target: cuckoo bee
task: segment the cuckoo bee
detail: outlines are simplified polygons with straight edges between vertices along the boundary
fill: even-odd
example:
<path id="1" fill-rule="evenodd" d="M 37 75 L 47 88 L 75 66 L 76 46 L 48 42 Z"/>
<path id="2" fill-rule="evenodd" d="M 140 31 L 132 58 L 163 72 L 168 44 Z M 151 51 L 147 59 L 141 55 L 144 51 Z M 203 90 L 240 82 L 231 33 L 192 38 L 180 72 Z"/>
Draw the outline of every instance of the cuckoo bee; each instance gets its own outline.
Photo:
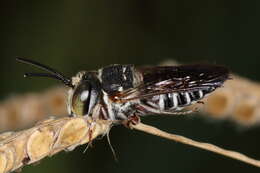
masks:
<path id="1" fill-rule="evenodd" d="M 122 65 L 116 64 L 105 67 L 95 71 L 82 71 L 71 78 L 67 77 L 55 70 L 47 66 L 34 61 L 22 58 L 17 58 L 18 61 L 38 67 L 49 73 L 26 73 L 25 77 L 44 77 L 53 78 L 59 80 L 69 87 L 68 96 L 68 111 L 70 116 L 82 116 L 88 118 L 90 117 L 95 120 L 99 119 L 108 120 L 119 123 L 132 121 L 139 117 L 154 114 L 184 114 L 183 109 L 192 104 L 198 102 L 218 88 L 222 86 L 225 81 L 229 78 L 229 70 L 225 67 L 214 65 L 205 65 L 201 64 L 191 65 L 169 66 L 137 67 L 131 65 Z"/>

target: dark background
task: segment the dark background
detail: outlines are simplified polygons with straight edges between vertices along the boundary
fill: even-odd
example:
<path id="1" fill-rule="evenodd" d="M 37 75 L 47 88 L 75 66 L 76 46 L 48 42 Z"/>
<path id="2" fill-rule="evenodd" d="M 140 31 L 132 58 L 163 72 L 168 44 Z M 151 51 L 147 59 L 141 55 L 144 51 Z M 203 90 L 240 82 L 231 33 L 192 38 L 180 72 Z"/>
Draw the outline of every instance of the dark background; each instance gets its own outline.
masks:
<path id="1" fill-rule="evenodd" d="M 30 58 L 52 66 L 70 76 L 81 70 L 93 70 L 109 64 L 118 63 L 134 64 L 138 65 L 157 64 L 166 59 L 173 59 L 183 63 L 206 62 L 227 65 L 233 72 L 255 80 L 259 80 L 260 53 L 259 49 L 260 15 L 260 1 L 219 0 L 203 1 L 186 0 L 158 1 L 149 0 L 103 1 L 77 0 L 69 1 L 47 1 L 19 1 L 1 2 L 0 9 L 0 34 L 1 80 L 0 95 L 2 100 L 14 93 L 20 93 L 32 91 L 41 91 L 58 83 L 52 80 L 26 80 L 21 77 L 24 71 L 35 70 L 30 67 L 15 63 L 14 58 L 18 56 Z M 70 173 L 75 171 L 92 173 L 97 172 L 202 172 L 259 172 L 259 169 L 228 158 L 146 134 L 129 130 L 123 127 L 114 127 L 111 132 L 111 140 L 119 159 L 118 163 L 114 161 L 113 156 L 105 139 L 95 141 L 94 146 L 83 155 L 84 146 L 78 148 L 72 152 L 59 154 L 44 160 L 37 166 L 27 166 L 21 171 L 25 173 L 57 172 Z M 213 143 L 226 148 L 239 151 L 260 160 L 260 127 L 244 128 L 227 121 L 214 121 L 196 116 L 192 117 L 157 117 L 146 118 L 144 122 L 154 125 L 162 129 L 198 140 Z"/>

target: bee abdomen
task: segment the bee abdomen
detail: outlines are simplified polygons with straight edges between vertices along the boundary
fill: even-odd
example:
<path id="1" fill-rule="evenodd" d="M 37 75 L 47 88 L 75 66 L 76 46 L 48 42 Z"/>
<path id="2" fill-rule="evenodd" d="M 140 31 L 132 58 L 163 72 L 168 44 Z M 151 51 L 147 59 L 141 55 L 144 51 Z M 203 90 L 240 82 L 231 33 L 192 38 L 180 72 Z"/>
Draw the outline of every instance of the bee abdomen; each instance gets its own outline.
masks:
<path id="1" fill-rule="evenodd" d="M 196 90 L 198 91 L 185 92 L 173 93 L 163 94 L 159 96 L 159 100 L 158 105 L 160 110 L 166 110 L 175 109 L 179 107 L 182 107 L 190 105 L 195 102 L 203 98 L 204 98 L 205 95 L 209 93 L 209 91 L 207 90 Z"/>
<path id="2" fill-rule="evenodd" d="M 164 110 L 175 109 L 178 107 L 179 107 L 190 104 L 190 97 L 187 92 L 183 93 L 173 93 L 163 94 L 159 96 L 159 100 L 158 105 L 160 110 Z"/>
<path id="3" fill-rule="evenodd" d="M 146 99 L 142 99 L 140 100 L 142 105 L 143 105 L 147 112 L 157 113 L 164 112 L 168 112 L 168 113 L 180 110 L 186 106 L 193 104 L 202 99 L 216 89 L 212 87 L 210 88 L 201 89 L 195 90 L 169 93 L 165 94 L 156 95 L 150 98 Z"/>

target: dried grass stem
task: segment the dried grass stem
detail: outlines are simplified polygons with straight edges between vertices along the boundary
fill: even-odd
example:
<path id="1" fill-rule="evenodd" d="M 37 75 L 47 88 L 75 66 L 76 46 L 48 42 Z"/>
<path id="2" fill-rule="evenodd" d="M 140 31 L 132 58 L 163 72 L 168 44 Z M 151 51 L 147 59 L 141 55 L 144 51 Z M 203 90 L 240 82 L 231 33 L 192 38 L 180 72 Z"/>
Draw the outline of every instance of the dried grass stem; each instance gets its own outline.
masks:
<path id="1" fill-rule="evenodd" d="M 199 142 L 193 140 L 182 136 L 168 133 L 161 130 L 152 126 L 146 125 L 142 123 L 140 123 L 136 125 L 131 125 L 132 128 L 137 130 L 141 131 L 154 135 L 171 140 L 182 143 L 184 144 L 193 146 L 199 148 L 209 151 L 217 153 L 221 155 L 235 159 L 257 167 L 260 167 L 260 161 L 248 157 L 243 154 L 237 152 L 224 149 L 219 147 L 212 144 Z"/>
<path id="2" fill-rule="evenodd" d="M 99 120 L 94 123 L 90 120 L 87 120 L 83 118 L 66 118 L 54 119 L 49 119 L 36 124 L 35 126 L 29 129 L 17 132 L 8 132 L 0 134 L 0 173 L 5 173 L 13 171 L 24 166 L 38 161 L 47 156 L 51 156 L 60 151 L 65 150 L 72 151 L 76 146 L 84 144 L 95 138 L 100 135 L 106 134 L 109 129 L 111 124 L 109 121 L 105 121 Z M 91 137 L 90 134 L 90 129 L 91 131 Z"/>

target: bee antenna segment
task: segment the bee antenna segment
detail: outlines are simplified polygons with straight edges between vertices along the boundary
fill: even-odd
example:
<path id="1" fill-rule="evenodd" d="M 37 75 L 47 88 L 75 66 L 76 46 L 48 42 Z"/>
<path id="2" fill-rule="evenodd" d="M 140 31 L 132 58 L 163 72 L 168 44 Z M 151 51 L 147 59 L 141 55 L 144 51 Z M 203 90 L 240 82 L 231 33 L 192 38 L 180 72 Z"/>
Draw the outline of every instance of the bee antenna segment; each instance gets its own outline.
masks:
<path id="1" fill-rule="evenodd" d="M 26 73 L 25 72 L 24 77 L 46 77 L 56 79 L 62 81 L 65 85 L 73 88 L 74 86 L 72 84 L 71 79 L 70 79 L 61 73 L 56 70 L 52 69 L 52 68 L 38 62 L 24 58 L 16 58 L 17 61 L 23 63 L 31 65 L 46 71 L 50 73 Z"/>

